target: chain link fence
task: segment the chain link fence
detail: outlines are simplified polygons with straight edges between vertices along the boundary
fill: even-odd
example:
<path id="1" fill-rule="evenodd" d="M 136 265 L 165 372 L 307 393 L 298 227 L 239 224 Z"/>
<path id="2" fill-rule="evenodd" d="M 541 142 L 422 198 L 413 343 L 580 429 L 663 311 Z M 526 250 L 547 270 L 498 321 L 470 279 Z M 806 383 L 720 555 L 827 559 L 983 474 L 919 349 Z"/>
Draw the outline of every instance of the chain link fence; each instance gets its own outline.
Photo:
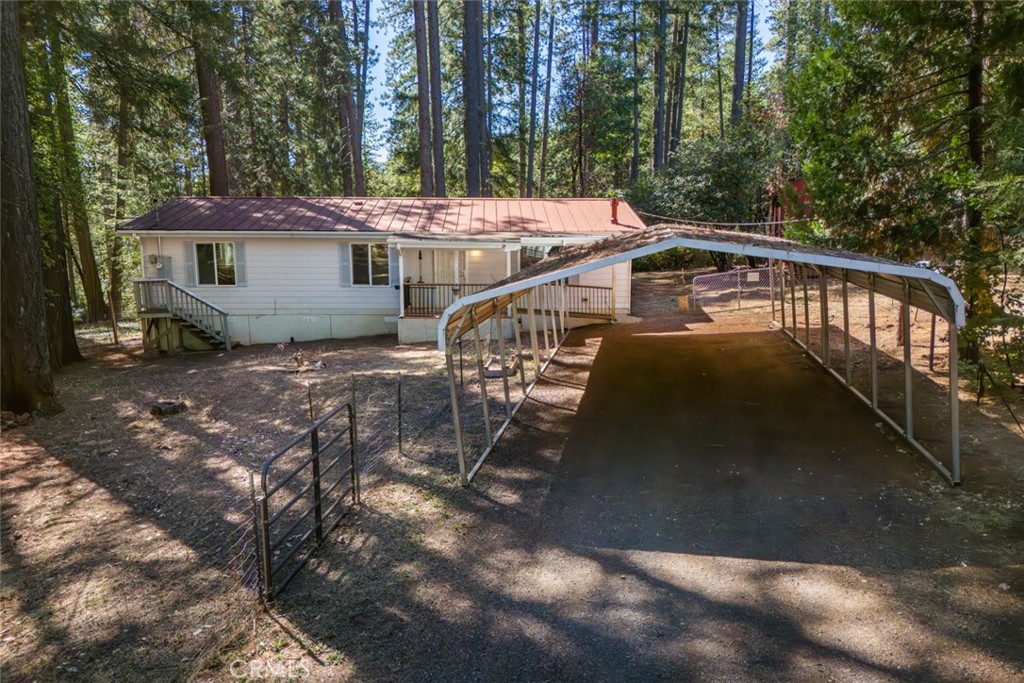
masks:
<path id="1" fill-rule="evenodd" d="M 695 276 L 692 281 L 692 310 L 699 310 L 708 313 L 724 313 L 766 308 L 770 307 L 772 296 L 772 287 L 778 288 L 777 272 L 768 268 L 736 269 L 732 271 Z"/>

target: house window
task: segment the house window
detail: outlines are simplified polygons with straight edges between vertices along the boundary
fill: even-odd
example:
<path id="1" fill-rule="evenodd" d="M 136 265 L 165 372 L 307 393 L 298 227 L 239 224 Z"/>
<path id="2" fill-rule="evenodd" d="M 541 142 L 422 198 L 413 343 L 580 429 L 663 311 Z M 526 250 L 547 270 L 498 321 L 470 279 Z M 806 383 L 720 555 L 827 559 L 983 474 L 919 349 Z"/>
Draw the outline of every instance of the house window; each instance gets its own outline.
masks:
<path id="1" fill-rule="evenodd" d="M 352 256 L 352 285 L 380 285 L 387 286 L 389 282 L 389 262 L 388 245 L 381 243 L 374 244 L 351 244 Z"/>
<path id="2" fill-rule="evenodd" d="M 236 277 L 235 247 L 233 243 L 199 243 L 195 245 L 196 250 L 197 280 L 199 285 L 236 285 Z"/>

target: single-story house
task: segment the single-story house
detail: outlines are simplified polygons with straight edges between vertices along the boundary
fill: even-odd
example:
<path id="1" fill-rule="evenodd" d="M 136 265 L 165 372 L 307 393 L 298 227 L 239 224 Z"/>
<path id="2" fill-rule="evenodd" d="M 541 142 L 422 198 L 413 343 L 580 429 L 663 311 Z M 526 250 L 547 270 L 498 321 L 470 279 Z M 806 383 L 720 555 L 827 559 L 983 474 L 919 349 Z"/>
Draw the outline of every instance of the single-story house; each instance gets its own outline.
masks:
<path id="1" fill-rule="evenodd" d="M 148 348 L 166 350 L 396 334 L 403 343 L 435 340 L 438 317 L 456 298 L 481 290 L 566 245 L 585 243 L 645 226 L 628 204 L 616 199 L 378 198 L 324 197 L 257 198 L 249 197 L 189 197 L 172 200 L 118 228 L 140 240 L 143 278 L 135 283 L 136 298 Z M 630 263 L 580 275 L 567 283 L 565 309 L 574 323 L 614 320 L 630 311 Z"/>

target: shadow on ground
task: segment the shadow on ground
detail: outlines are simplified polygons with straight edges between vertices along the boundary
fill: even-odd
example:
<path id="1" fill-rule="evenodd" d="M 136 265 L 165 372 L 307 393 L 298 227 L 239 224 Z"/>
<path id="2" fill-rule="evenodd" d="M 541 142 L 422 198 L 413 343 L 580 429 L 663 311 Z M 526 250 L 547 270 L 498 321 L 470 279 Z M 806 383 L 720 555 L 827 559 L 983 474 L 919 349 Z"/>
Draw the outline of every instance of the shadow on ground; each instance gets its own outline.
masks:
<path id="1" fill-rule="evenodd" d="M 304 650 L 294 655 L 313 680 L 690 680 L 1011 681 L 1024 674 L 1020 639 L 1024 622 L 1020 482 L 1010 479 L 980 491 L 951 489 L 918 457 L 875 423 L 872 415 L 778 332 L 690 334 L 677 317 L 630 327 L 576 330 L 469 490 L 418 468 L 394 473 L 390 483 L 367 496 L 365 505 L 275 605 L 276 619 L 297 634 Z M 243 656 L 266 657 L 258 648 Z"/>

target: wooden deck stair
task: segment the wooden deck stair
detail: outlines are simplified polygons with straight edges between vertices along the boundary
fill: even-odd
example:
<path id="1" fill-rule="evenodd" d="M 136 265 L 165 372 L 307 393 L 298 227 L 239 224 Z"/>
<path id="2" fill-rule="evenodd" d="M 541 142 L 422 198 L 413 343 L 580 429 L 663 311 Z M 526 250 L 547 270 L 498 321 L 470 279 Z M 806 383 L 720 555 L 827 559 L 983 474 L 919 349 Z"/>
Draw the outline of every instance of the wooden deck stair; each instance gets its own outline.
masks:
<path id="1" fill-rule="evenodd" d="M 144 279 L 134 281 L 136 301 L 144 332 L 148 333 L 158 320 L 165 319 L 177 321 L 184 330 L 213 348 L 221 348 L 229 351 L 238 343 L 232 344 L 230 337 L 227 311 L 201 298 L 194 293 L 167 279 Z"/>

